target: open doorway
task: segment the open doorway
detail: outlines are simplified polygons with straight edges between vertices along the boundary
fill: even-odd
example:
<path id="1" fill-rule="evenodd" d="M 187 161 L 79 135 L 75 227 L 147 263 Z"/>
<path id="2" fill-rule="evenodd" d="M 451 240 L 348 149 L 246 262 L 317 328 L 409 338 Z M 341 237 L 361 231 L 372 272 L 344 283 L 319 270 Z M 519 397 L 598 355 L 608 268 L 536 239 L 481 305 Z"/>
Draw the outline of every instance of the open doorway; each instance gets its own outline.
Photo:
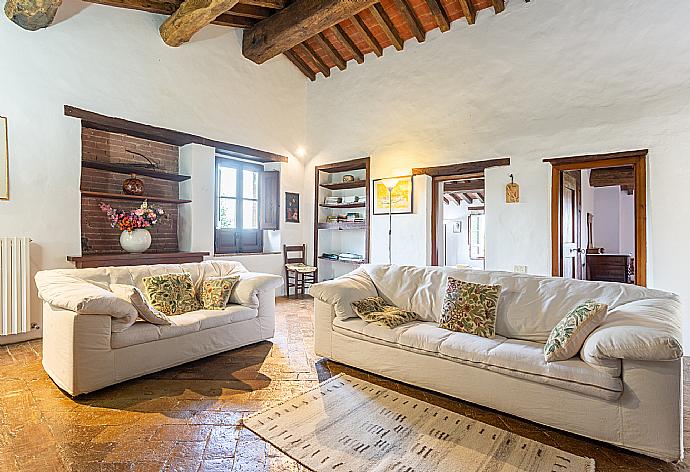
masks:
<path id="1" fill-rule="evenodd" d="M 546 160 L 552 164 L 552 255 L 553 275 L 586 280 L 608 281 L 646 285 L 646 150 L 622 153 L 550 159 Z"/>
<path id="2" fill-rule="evenodd" d="M 484 175 L 487 168 L 510 165 L 510 158 L 500 158 L 480 161 L 475 161 L 439 166 L 412 169 L 412 175 L 426 175 L 431 177 L 432 198 L 430 219 L 431 265 L 447 265 L 484 268 L 485 254 L 485 221 L 484 217 L 485 183 Z"/>
<path id="3" fill-rule="evenodd" d="M 485 251 L 485 225 L 484 204 L 485 194 L 483 177 L 471 179 L 450 181 L 443 182 L 442 190 L 443 194 L 441 211 L 442 223 L 442 244 L 439 251 L 439 265 L 479 269 L 484 269 Z"/>

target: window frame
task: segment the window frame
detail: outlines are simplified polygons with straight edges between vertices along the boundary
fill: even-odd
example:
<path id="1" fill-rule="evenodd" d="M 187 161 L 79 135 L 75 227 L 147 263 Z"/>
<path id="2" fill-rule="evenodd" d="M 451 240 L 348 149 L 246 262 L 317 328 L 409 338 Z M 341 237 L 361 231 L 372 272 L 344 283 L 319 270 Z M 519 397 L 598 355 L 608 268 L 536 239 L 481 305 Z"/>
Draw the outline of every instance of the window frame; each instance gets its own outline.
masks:
<path id="1" fill-rule="evenodd" d="M 468 216 L 468 236 L 469 258 L 471 260 L 484 260 L 486 251 L 485 240 L 486 227 L 485 218 L 485 211 L 472 211 Z M 478 217 L 481 216 L 484 223 L 484 240 L 481 245 L 479 244 L 473 244 L 472 239 L 475 228 L 474 227 L 477 223 L 473 224 L 473 220 L 477 221 L 474 217 Z M 473 256 L 473 247 L 481 247 L 483 253 L 479 256 Z"/>
<path id="2" fill-rule="evenodd" d="M 265 171 L 262 165 L 224 157 L 216 156 L 215 169 L 214 214 L 214 244 L 215 254 L 238 254 L 263 252 L 263 231 L 260 227 L 260 203 L 261 199 L 260 174 Z M 236 172 L 236 191 L 234 197 L 221 196 L 220 176 L 221 168 L 233 168 Z M 220 228 L 219 222 L 221 203 L 222 199 L 235 201 L 235 212 L 236 228 Z M 257 207 L 256 228 L 244 228 L 244 200 L 256 202 Z M 256 172 L 257 176 L 256 198 L 244 197 L 244 171 Z M 227 250 L 228 246 L 221 243 L 219 236 L 222 232 L 234 233 L 234 250 Z M 248 245 L 242 241 L 253 235 L 255 243 Z M 249 246 L 248 250 L 243 247 Z"/>

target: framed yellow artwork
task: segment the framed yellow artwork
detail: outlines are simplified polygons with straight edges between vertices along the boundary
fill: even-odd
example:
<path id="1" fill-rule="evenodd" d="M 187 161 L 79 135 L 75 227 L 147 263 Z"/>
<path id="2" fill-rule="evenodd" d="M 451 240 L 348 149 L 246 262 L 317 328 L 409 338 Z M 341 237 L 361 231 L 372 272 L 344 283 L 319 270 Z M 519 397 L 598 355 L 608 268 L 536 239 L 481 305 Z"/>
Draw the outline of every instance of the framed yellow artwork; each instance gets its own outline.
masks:
<path id="1" fill-rule="evenodd" d="M 0 116 L 0 200 L 5 200 L 9 199 L 9 161 L 8 138 L 8 133 L 7 118 Z"/>
<path id="2" fill-rule="evenodd" d="M 404 176 L 400 177 L 373 180 L 373 192 L 374 198 L 373 215 L 383 215 L 389 213 L 389 205 L 392 214 L 406 214 L 413 213 L 413 176 Z M 388 186 L 392 186 L 390 193 Z"/>

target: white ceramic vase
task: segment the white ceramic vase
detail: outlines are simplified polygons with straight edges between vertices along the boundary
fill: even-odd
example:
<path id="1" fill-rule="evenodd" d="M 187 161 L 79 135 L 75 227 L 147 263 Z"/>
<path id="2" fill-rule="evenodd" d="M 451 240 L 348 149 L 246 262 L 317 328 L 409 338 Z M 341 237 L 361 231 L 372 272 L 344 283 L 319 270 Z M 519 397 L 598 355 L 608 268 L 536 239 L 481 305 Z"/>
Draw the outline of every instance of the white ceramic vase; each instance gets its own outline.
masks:
<path id="1" fill-rule="evenodd" d="M 130 253 L 141 253 L 147 250 L 151 244 L 151 235 L 147 229 L 136 229 L 132 232 L 125 230 L 121 232 L 120 239 L 120 246 L 126 251 Z"/>

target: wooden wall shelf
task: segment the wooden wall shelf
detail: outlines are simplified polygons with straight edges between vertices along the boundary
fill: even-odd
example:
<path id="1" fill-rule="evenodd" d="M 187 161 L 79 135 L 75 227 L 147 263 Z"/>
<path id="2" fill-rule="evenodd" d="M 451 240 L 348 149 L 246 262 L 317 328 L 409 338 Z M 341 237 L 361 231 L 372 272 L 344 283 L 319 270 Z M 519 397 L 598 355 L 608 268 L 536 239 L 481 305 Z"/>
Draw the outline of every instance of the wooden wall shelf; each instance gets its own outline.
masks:
<path id="1" fill-rule="evenodd" d="M 329 230 L 366 230 L 367 226 L 366 222 L 338 222 L 334 223 L 318 223 L 318 229 Z"/>
<path id="2" fill-rule="evenodd" d="M 135 200 L 142 201 L 147 200 L 153 202 L 179 204 L 191 203 L 191 200 L 169 198 L 143 195 L 131 195 L 82 190 L 81 193 L 82 196 L 108 199 L 131 200 Z"/>
<path id="3" fill-rule="evenodd" d="M 134 174 L 164 180 L 179 182 L 187 180 L 191 178 L 191 176 L 169 173 L 153 169 L 133 166 L 125 164 L 121 164 L 105 162 L 82 160 L 82 167 L 95 169 L 118 173 L 125 174 Z"/>
<path id="4" fill-rule="evenodd" d="M 327 208 L 343 209 L 356 208 L 365 208 L 367 204 L 359 202 L 361 203 L 343 204 L 336 204 L 332 205 L 328 204 L 320 204 L 319 206 Z"/>
<path id="5" fill-rule="evenodd" d="M 351 182 L 331 183 L 325 183 L 319 185 L 330 190 L 338 190 L 360 188 L 364 188 L 367 184 L 365 180 L 359 180 Z"/>
<path id="6" fill-rule="evenodd" d="M 158 253 L 145 253 L 135 254 L 125 253 L 99 254 L 80 256 L 68 256 L 67 260 L 74 263 L 77 268 L 90 268 L 114 266 L 125 266 L 167 264 L 171 264 L 194 263 L 203 261 L 204 256 L 208 256 L 209 252 L 180 252 Z"/>

